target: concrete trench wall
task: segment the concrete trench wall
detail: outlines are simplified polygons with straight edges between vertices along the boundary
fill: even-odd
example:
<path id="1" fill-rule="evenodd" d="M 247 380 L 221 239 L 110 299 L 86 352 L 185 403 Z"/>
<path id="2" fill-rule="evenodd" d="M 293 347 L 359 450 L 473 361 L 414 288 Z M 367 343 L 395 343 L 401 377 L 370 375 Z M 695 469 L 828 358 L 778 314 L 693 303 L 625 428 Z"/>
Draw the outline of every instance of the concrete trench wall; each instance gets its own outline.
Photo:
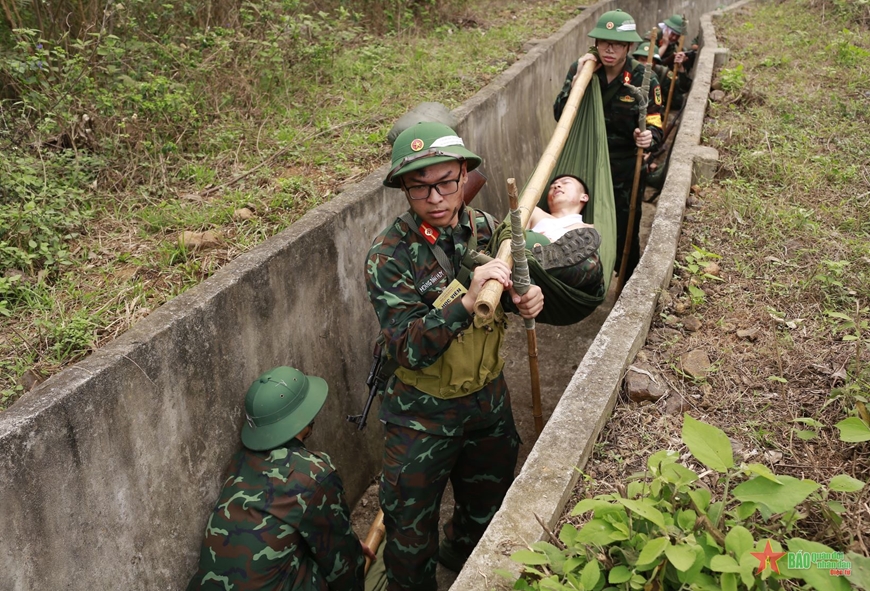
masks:
<path id="1" fill-rule="evenodd" d="M 207 281 L 160 308 L 114 342 L 32 390 L 0 419 L 0 590 L 51 590 L 182 589 L 196 559 L 206 517 L 217 495 L 228 458 L 238 448 L 244 390 L 261 371 L 282 363 L 326 378 L 331 392 L 310 445 L 331 453 L 354 503 L 380 467 L 381 434 L 376 422 L 362 435 L 347 425 L 343 417 L 360 411 L 376 322 L 364 291 L 363 260 L 373 236 L 405 207 L 401 195 L 380 185 L 387 164 L 362 182 L 303 217 L 289 229 L 235 260 Z M 456 111 L 461 136 L 485 157 L 483 170 L 491 180 L 476 204 L 500 215 L 505 211 L 505 177 L 524 179 L 531 173 L 554 128 L 551 106 L 569 64 L 586 50 L 587 34 L 602 13 L 618 6 L 636 16 L 643 30 L 674 12 L 685 12 L 692 23 L 723 1 L 608 1 L 591 5 Z M 669 234 L 671 244 L 659 247 L 655 238 L 610 319 L 574 378 L 518 481 L 518 486 L 532 478 L 554 491 L 568 491 L 565 476 L 588 455 L 577 436 L 595 433 L 606 418 L 625 363 L 644 340 L 652 308 L 629 305 L 636 298 L 653 298 L 669 274 L 692 163 L 676 156 L 658 208 L 668 214 L 653 226 L 653 237 Z M 516 505 L 524 490 L 517 488 L 453 589 L 484 588 L 477 569 L 489 564 L 504 520 L 531 515 L 531 505 Z M 565 450 L 553 446 L 571 432 L 572 454 L 553 460 Z M 541 533 L 517 522 L 519 539 L 537 539 Z M 533 509 L 552 523 L 558 512 L 553 505 Z M 696 108 L 705 99 L 693 91 L 688 108 Z M 529 496 L 543 500 L 568 493 Z M 610 394 L 604 397 L 589 397 L 590 391 Z M 620 370 L 605 372 L 610 363 Z"/>

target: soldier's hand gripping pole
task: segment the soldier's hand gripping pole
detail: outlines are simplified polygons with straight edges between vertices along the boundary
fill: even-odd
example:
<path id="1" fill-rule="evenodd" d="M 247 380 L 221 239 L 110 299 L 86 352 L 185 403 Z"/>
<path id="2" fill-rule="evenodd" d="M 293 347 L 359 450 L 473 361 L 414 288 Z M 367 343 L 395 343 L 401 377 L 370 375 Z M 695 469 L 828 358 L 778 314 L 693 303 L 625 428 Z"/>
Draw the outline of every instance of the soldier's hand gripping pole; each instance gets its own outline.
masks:
<path id="1" fill-rule="evenodd" d="M 663 126 L 667 128 L 668 122 L 668 117 L 670 112 L 672 100 L 675 93 L 678 82 L 678 76 L 682 65 L 675 62 L 673 66 L 673 77 L 671 81 L 667 99 L 663 122 Z M 682 52 L 685 36 L 685 31 L 687 30 L 688 22 L 683 14 L 683 34 L 680 35 L 676 52 L 677 54 Z"/>
<path id="2" fill-rule="evenodd" d="M 625 239 L 620 268 L 618 272 L 618 281 L 616 291 L 617 298 L 624 287 L 628 261 L 633 238 L 633 231 L 636 214 L 637 197 L 643 165 L 644 148 L 637 147 L 637 157 L 630 200 L 628 221 L 625 233 Z M 652 41 L 649 45 L 648 61 L 645 65 L 642 86 L 639 92 L 634 86 L 632 89 L 639 104 L 638 127 L 642 133 L 646 130 L 646 120 L 651 72 L 655 49 L 655 45 Z M 650 39 L 656 39 L 657 28 L 654 27 L 650 34 Z"/>
<path id="3" fill-rule="evenodd" d="M 554 133 L 531 178 L 526 185 L 519 200 L 519 208 L 521 213 L 523 230 L 527 227 L 533 210 L 539 198 L 545 190 L 548 182 L 566 142 L 581 101 L 592 77 L 596 62 L 588 60 L 578 74 Z M 503 291 L 503 286 L 498 280 L 489 280 L 483 286 L 474 305 L 474 312 L 485 322 L 492 318 Z M 510 242 L 506 240 L 499 246 L 497 258 L 511 266 L 512 262 Z"/>
<path id="4" fill-rule="evenodd" d="M 380 342 L 376 342 L 373 351 L 373 358 L 369 373 L 366 381 L 366 385 L 369 389 L 369 393 L 363 409 L 362 413 L 358 415 L 347 415 L 346 420 L 357 424 L 357 428 L 361 431 L 365 428 L 368 415 L 374 398 L 377 394 L 385 380 L 382 374 L 383 366 L 385 359 L 384 352 Z"/>
<path id="5" fill-rule="evenodd" d="M 512 275 L 514 288 L 518 294 L 523 295 L 529 290 L 531 284 L 526 253 L 526 243 L 521 216 L 518 204 L 518 189 L 514 178 L 509 178 L 507 182 L 508 194 L 510 202 L 511 236 L 511 252 L 513 260 L 513 271 Z M 536 432 L 539 436 L 543 429 L 542 408 L 535 323 L 535 319 L 524 319 L 527 336 L 531 386 L 532 407 Z"/>

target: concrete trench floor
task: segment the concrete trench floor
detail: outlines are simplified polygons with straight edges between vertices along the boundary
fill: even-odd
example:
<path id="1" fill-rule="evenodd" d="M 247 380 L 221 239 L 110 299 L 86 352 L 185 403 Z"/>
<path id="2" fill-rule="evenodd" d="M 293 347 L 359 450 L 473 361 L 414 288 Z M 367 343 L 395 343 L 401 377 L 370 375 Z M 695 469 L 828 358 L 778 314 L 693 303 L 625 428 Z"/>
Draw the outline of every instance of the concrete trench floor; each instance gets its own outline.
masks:
<path id="1" fill-rule="evenodd" d="M 536 326 L 540 370 L 542 403 L 544 422 L 550 416 L 583 357 L 610 311 L 615 301 L 615 279 L 611 284 L 611 290 L 605 302 L 591 315 L 578 324 L 570 326 L 552 326 L 540 324 Z M 537 438 L 533 420 L 528 359 L 527 337 L 521 321 L 513 315 L 507 336 L 505 374 L 511 393 L 515 422 L 522 441 L 516 471 L 518 475 Z M 378 486 L 374 481 L 352 512 L 353 526 L 360 539 L 364 539 L 378 510 Z M 646 245 L 655 211 L 655 203 L 644 202 L 641 224 L 641 245 Z M 437 573 L 438 591 L 447 591 L 458 575 L 439 564 Z M 440 525 L 444 526 L 452 513 L 453 501 L 452 490 L 448 484 L 442 501 Z M 378 423 L 370 422 L 371 428 L 378 428 Z"/>

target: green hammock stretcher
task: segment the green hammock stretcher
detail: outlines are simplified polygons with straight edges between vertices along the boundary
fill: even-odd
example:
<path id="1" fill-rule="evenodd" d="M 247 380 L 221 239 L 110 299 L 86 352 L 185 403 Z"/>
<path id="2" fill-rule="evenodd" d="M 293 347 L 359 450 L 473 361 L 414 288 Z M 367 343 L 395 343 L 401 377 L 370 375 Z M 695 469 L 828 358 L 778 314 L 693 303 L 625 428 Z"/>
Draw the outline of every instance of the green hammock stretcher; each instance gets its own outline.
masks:
<path id="1" fill-rule="evenodd" d="M 616 231 L 615 208 L 600 87 L 594 80 L 589 86 L 570 129 L 567 141 L 556 163 L 552 177 L 564 174 L 576 175 L 583 179 L 588 186 L 589 200 L 582 213 L 585 222 L 593 224 L 601 236 L 599 251 L 603 272 L 604 288 L 593 289 L 589 293 L 566 284 L 543 269 L 531 252 L 527 250 L 530 274 L 533 282 L 541 287 L 545 298 L 544 309 L 536 319 L 540 323 L 555 325 L 567 325 L 577 323 L 589 315 L 604 301 L 610 284 L 616 257 Z M 502 240 L 510 239 L 509 215 L 496 231 L 498 239 L 492 242 L 499 245 Z M 545 192 L 539 199 L 538 206 L 548 212 L 547 197 Z"/>

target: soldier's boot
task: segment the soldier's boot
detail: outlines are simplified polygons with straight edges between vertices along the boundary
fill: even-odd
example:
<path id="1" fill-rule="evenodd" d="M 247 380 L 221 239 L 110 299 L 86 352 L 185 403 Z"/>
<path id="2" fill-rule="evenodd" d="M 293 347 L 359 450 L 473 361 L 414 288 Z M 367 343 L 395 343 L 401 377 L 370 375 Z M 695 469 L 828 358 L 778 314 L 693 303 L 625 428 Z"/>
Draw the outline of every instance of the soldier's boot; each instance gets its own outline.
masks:
<path id="1" fill-rule="evenodd" d="M 438 562 L 448 569 L 457 573 L 460 572 L 467 560 L 468 556 L 462 554 L 454 548 L 453 544 L 447 538 L 442 538 L 439 545 Z"/>
<path id="2" fill-rule="evenodd" d="M 572 266 L 585 260 L 597 250 L 600 245 L 600 236 L 595 228 L 579 228 L 569 231 L 556 241 L 548 245 L 534 244 L 533 251 L 536 259 L 541 265 L 544 270 Z"/>

